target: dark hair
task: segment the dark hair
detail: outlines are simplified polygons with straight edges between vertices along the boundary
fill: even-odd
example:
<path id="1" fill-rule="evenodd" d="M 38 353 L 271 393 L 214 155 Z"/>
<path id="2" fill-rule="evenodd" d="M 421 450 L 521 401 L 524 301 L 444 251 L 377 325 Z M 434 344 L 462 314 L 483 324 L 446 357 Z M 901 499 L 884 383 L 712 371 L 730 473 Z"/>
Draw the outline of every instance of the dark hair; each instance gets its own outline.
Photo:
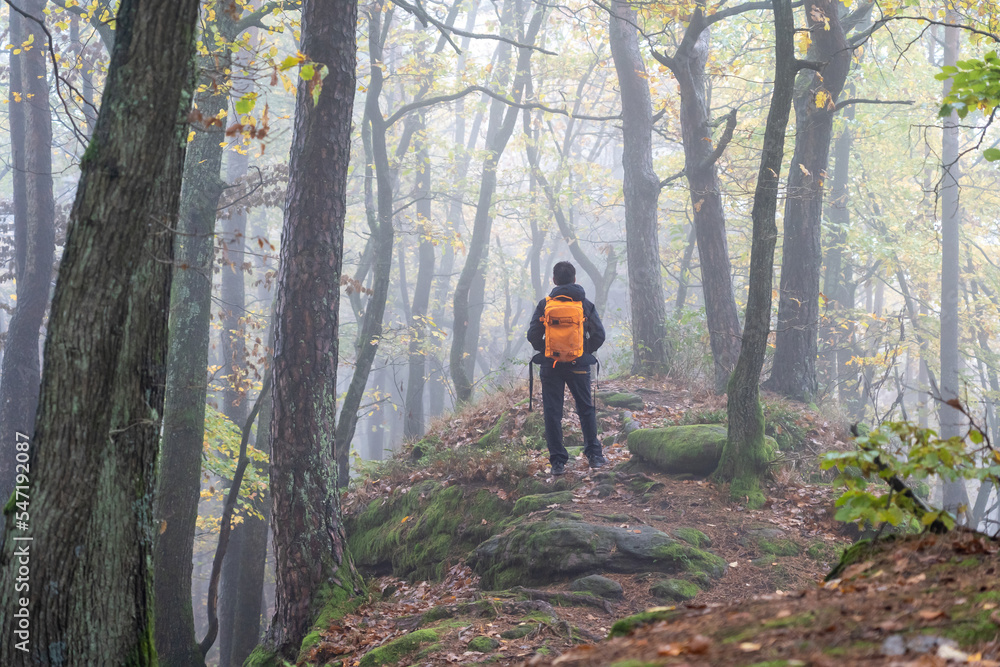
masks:
<path id="1" fill-rule="evenodd" d="M 553 280 L 556 285 L 565 285 L 575 283 L 576 277 L 576 271 L 574 265 L 567 261 L 560 261 L 553 266 Z"/>

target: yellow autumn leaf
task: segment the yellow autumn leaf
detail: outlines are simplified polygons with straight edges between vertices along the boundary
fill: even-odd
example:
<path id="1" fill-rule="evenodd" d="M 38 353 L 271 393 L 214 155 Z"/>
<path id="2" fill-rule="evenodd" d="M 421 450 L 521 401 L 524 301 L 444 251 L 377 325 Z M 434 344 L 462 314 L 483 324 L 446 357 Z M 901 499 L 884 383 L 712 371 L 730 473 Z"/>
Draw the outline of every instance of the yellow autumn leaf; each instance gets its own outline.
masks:
<path id="1" fill-rule="evenodd" d="M 827 104 L 830 99 L 830 96 L 828 92 L 824 90 L 819 90 L 816 95 L 815 102 L 817 108 L 824 108 Z"/>
<path id="2" fill-rule="evenodd" d="M 406 516 L 401 519 L 401 523 L 405 523 L 406 521 L 410 520 L 411 517 L 409 516 L 410 515 Z"/>

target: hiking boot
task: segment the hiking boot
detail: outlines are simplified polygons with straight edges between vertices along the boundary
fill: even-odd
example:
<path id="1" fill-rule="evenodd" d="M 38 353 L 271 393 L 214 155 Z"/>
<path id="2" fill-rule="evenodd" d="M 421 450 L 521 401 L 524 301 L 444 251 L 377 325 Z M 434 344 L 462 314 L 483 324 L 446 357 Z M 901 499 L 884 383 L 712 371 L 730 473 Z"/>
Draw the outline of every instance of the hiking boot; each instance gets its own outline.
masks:
<path id="1" fill-rule="evenodd" d="M 559 476 L 565 474 L 566 470 L 564 463 L 553 463 L 551 467 L 552 468 L 551 473 L 554 476 Z"/>
<path id="2" fill-rule="evenodd" d="M 596 456 L 588 457 L 589 463 L 590 468 L 595 469 L 603 467 L 608 463 L 606 459 L 601 454 Z"/>

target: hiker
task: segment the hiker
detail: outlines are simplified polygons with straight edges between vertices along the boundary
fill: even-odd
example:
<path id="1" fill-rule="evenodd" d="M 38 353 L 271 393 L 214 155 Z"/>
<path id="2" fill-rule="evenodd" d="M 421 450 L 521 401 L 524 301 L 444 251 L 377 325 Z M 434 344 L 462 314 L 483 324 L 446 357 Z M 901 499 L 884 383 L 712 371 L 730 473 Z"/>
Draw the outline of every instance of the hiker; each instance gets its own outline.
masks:
<path id="1" fill-rule="evenodd" d="M 526 338 L 537 352 L 531 362 L 540 364 L 545 435 L 553 475 L 564 475 L 569 456 L 563 444 L 562 420 L 564 399 L 564 389 L 567 385 L 575 401 L 584 438 L 584 452 L 591 468 L 599 468 L 607 463 L 597 436 L 596 411 L 592 400 L 590 369 L 597 361 L 593 354 L 604 343 L 606 334 L 593 303 L 586 298 L 584 288 L 576 282 L 576 269 L 570 262 L 560 261 L 553 266 L 553 288 L 549 296 L 539 302 L 529 324 Z"/>

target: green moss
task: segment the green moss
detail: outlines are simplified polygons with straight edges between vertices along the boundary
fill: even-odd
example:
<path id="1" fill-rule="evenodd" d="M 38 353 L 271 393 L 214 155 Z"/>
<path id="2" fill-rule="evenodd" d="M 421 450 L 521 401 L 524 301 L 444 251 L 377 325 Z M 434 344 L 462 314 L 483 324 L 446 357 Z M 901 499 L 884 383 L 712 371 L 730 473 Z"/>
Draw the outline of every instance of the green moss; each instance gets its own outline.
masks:
<path id="1" fill-rule="evenodd" d="M 434 643 L 438 640 L 438 632 L 433 629 L 420 629 L 391 641 L 366 653 L 360 661 L 360 667 L 375 667 L 395 664 L 404 658 L 414 654 L 424 645 Z"/>
<path id="2" fill-rule="evenodd" d="M 523 623 L 501 632 L 501 638 L 509 640 L 520 639 L 531 633 L 536 628 L 536 624 Z"/>
<path id="3" fill-rule="evenodd" d="M 971 603 L 957 605 L 950 610 L 951 623 L 943 627 L 935 628 L 935 632 L 957 641 L 962 647 L 972 649 L 980 646 L 985 642 L 993 641 L 1000 630 L 991 619 L 991 615 L 995 613 L 994 609 L 983 609 L 982 605 L 987 602 L 994 604 L 1000 602 L 1000 591 L 988 591 L 973 596 Z"/>
<path id="4" fill-rule="evenodd" d="M 273 652 L 266 649 L 262 646 L 258 645 L 252 652 L 245 662 L 243 667 L 280 667 L 284 662 Z"/>
<path id="5" fill-rule="evenodd" d="M 502 443 L 502 432 L 506 429 L 508 421 L 508 415 L 505 411 L 498 419 L 494 426 L 483 435 L 477 442 L 477 446 L 484 449 L 495 449 Z"/>
<path id="6" fill-rule="evenodd" d="M 374 499 L 360 514 L 344 518 L 349 547 L 359 567 L 378 572 L 390 570 L 397 576 L 412 579 L 440 580 L 450 564 L 463 559 L 470 550 L 506 526 L 512 504 L 499 498 L 487 490 L 467 491 L 460 485 L 445 487 L 432 479 L 414 485 L 405 493 L 394 492 L 389 498 Z"/>
<path id="7" fill-rule="evenodd" d="M 821 542 L 814 542 L 806 551 L 807 556 L 819 562 L 828 562 L 839 559 L 843 552 L 843 547 L 819 541 Z"/>
<path id="8" fill-rule="evenodd" d="M 628 447 L 633 456 L 663 472 L 674 474 L 691 473 L 706 476 L 710 474 L 716 469 L 726 441 L 726 428 L 707 424 L 649 429 L 639 429 L 629 434 L 627 442 Z"/>
<path id="9" fill-rule="evenodd" d="M 614 637 L 625 636 L 631 633 L 639 627 L 657 622 L 670 620 L 676 617 L 680 613 L 672 609 L 652 609 L 620 619 L 613 624 L 608 635 L 609 639 Z"/>
<path id="10" fill-rule="evenodd" d="M 514 505 L 513 512 L 513 516 L 519 516 L 543 509 L 550 505 L 557 504 L 568 503 L 572 501 L 573 495 L 571 490 L 567 490 L 551 493 L 524 496 L 518 499 Z"/>
<path id="11" fill-rule="evenodd" d="M 761 488 L 763 479 L 769 474 L 769 466 L 775 455 L 776 445 L 773 440 L 764 434 L 764 416 L 759 398 L 756 407 L 756 415 L 745 416 L 747 433 L 728 437 L 715 474 L 717 481 L 730 484 L 730 498 L 735 501 L 744 503 L 748 509 L 759 509 L 767 502 Z M 730 380 L 729 397 L 736 395 L 733 384 L 736 380 L 735 372 Z"/>
<path id="12" fill-rule="evenodd" d="M 639 395 L 625 392 L 598 392 L 597 397 L 610 407 L 624 408 L 630 410 L 642 410 L 645 406 L 644 401 Z"/>
<path id="13" fill-rule="evenodd" d="M 704 532 L 692 527 L 679 527 L 671 530 L 671 535 L 697 548 L 706 548 L 711 547 L 712 543 L 711 539 Z"/>
<path id="14" fill-rule="evenodd" d="M 696 597 L 700 591 L 699 587 L 692 582 L 676 579 L 668 579 L 655 583 L 650 590 L 651 594 L 658 599 L 679 602 L 690 600 Z"/>
<path id="15" fill-rule="evenodd" d="M 816 623 L 816 618 L 814 612 L 810 611 L 799 614 L 792 615 L 782 618 L 772 619 L 763 623 L 762 627 L 766 629 L 774 629 L 794 627 L 800 628 L 809 627 Z"/>
<path id="16" fill-rule="evenodd" d="M 493 638 L 488 636 L 477 636 L 470 641 L 467 646 L 468 650 L 483 653 L 491 652 L 500 646 L 500 642 Z"/>
<path id="17" fill-rule="evenodd" d="M 872 540 L 868 539 L 862 539 L 849 547 L 844 551 L 838 563 L 829 573 L 825 578 L 825 582 L 838 578 L 847 567 L 857 562 L 860 562 L 870 554 L 873 548 Z"/>
<path id="18" fill-rule="evenodd" d="M 679 571 L 684 571 L 692 573 L 703 572 L 715 578 L 721 577 L 725 572 L 726 564 L 723 559 L 709 552 L 698 549 L 686 544 L 678 542 L 661 546 L 654 549 L 655 560 L 671 563 Z"/>
<path id="19" fill-rule="evenodd" d="M 795 542 L 789 539 L 781 538 L 761 538 L 756 541 L 759 548 L 762 553 L 778 557 L 790 557 L 799 555 L 803 549 Z"/>

